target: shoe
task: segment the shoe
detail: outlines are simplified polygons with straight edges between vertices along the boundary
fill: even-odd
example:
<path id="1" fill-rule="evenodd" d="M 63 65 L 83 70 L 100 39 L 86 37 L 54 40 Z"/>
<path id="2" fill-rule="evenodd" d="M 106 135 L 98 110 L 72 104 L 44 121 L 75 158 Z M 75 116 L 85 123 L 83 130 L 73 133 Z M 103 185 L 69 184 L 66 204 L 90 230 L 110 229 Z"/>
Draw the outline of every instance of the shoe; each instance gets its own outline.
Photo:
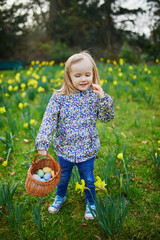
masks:
<path id="1" fill-rule="evenodd" d="M 61 208 L 63 203 L 64 203 L 66 199 L 66 195 L 65 197 L 56 196 L 54 201 L 52 205 L 48 208 L 48 211 L 53 214 L 57 213 L 60 209 Z"/>
<path id="2" fill-rule="evenodd" d="M 86 220 L 93 219 L 96 217 L 95 209 L 96 210 L 95 204 L 89 206 L 91 207 L 89 208 L 88 204 L 86 204 L 86 208 L 85 217 Z M 92 214 L 91 210 L 89 209 L 91 208 L 92 209 L 94 213 Z"/>

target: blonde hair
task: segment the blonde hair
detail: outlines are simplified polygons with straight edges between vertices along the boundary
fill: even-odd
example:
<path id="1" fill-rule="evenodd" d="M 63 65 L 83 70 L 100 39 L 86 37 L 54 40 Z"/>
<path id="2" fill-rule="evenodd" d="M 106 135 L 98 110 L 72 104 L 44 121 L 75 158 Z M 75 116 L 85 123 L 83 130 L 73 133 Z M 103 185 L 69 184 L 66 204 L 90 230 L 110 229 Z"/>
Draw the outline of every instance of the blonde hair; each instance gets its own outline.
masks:
<path id="1" fill-rule="evenodd" d="M 55 91 L 59 94 L 65 95 L 69 95 L 77 90 L 74 87 L 70 76 L 71 66 L 76 63 L 80 61 L 86 57 L 89 59 L 93 66 L 93 83 L 95 84 L 99 84 L 100 86 L 100 81 L 98 72 L 95 61 L 94 60 L 90 54 L 86 51 L 82 51 L 82 52 L 75 54 L 68 58 L 68 60 L 66 62 L 64 70 L 64 81 L 61 89 Z"/>

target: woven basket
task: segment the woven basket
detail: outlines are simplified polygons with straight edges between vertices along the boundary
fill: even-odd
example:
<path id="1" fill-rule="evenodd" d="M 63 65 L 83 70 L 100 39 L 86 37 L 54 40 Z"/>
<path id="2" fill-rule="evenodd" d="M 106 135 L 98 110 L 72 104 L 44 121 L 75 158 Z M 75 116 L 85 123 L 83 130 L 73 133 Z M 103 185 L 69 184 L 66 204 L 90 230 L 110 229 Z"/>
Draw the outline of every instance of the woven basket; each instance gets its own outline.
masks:
<path id="1" fill-rule="evenodd" d="M 27 176 L 25 184 L 26 190 L 30 195 L 40 197 L 44 196 L 48 194 L 56 187 L 59 182 L 61 175 L 61 168 L 59 163 L 53 159 L 51 155 L 47 154 L 48 158 L 45 157 L 40 159 L 36 161 L 37 157 L 41 155 L 37 154 L 34 159 L 29 169 L 28 170 Z M 32 176 L 35 173 L 40 169 L 42 169 L 45 167 L 49 167 L 54 170 L 54 178 L 53 176 L 50 180 L 43 182 L 36 179 Z"/>

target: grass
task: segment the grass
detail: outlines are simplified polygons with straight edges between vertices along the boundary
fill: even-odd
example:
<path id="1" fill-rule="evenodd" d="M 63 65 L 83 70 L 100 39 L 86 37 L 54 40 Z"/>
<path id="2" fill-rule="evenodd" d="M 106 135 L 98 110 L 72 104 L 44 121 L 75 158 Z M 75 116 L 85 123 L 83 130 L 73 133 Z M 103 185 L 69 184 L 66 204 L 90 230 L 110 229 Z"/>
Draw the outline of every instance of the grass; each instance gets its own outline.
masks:
<path id="1" fill-rule="evenodd" d="M 95 162 L 95 175 L 102 178 L 101 162 L 108 171 L 108 175 L 107 190 L 111 196 L 120 194 L 119 180 L 117 179 L 115 169 L 124 176 L 124 182 L 126 177 L 122 162 L 116 158 L 116 154 L 125 150 L 125 160 L 129 159 L 127 169 L 128 173 L 133 172 L 129 183 L 130 191 L 130 195 L 125 198 L 130 200 L 129 210 L 124 223 L 122 232 L 120 236 L 115 235 L 115 239 L 128 240 L 126 239 L 139 240 L 146 239 L 158 240 L 160 231 L 159 226 L 160 221 L 158 212 L 159 200 L 160 175 L 155 170 L 149 152 L 152 148 L 152 140 L 157 148 L 160 137 L 160 113 L 159 109 L 160 101 L 159 95 L 160 85 L 160 65 L 146 65 L 134 66 L 130 69 L 127 64 L 114 66 L 114 65 L 101 62 L 98 66 L 104 89 L 113 97 L 116 111 L 114 120 L 106 124 L 98 121 L 97 126 L 99 132 L 101 143 L 101 147 Z M 21 234 L 23 239 L 45 239 L 50 240 L 55 239 L 59 240 L 64 239 L 68 240 L 73 239 L 98 239 L 105 240 L 109 238 L 105 232 L 100 228 L 100 224 L 95 221 L 86 221 L 84 217 L 85 205 L 84 196 L 78 195 L 75 191 L 75 184 L 73 178 L 70 182 L 67 195 L 67 199 L 63 207 L 57 215 L 51 215 L 47 210 L 52 202 L 55 195 L 55 191 L 42 198 L 35 197 L 28 195 L 25 189 L 25 182 L 28 168 L 33 160 L 36 153 L 34 139 L 35 135 L 38 131 L 45 108 L 49 98 L 52 94 L 51 88 L 58 88 L 62 81 L 63 70 L 63 66 L 50 66 L 44 65 L 43 67 L 39 66 L 35 66 L 29 75 L 27 69 L 20 72 L 20 80 L 15 76 L 15 72 L 9 72 L 5 71 L 0 73 L 2 81 L 1 85 L 0 107 L 5 106 L 6 111 L 1 116 L 0 120 L 1 136 L 5 137 L 7 132 L 12 132 L 15 136 L 13 140 L 13 148 L 6 167 L 0 165 L 0 178 L 5 182 L 9 182 L 13 186 L 18 183 L 17 188 L 13 197 L 13 207 L 15 204 L 22 204 L 27 200 L 22 218 Z M 0 239 L 21 239 L 17 229 L 12 227 L 1 213 L 0 222 Z M 33 219 L 35 216 L 32 209 L 38 209 L 41 200 L 41 208 L 40 213 L 41 229 L 38 229 Z M 40 76 L 37 88 L 33 86 L 27 86 L 28 80 L 32 78 L 37 79 L 33 73 Z M 7 153 L 6 146 L 0 142 L 1 156 L 5 161 Z M 17 91 L 8 91 L 8 85 L 18 86 Z M 1 206 L 0 208 L 8 217 L 9 213 L 6 206 Z M 17 104 L 27 102 L 29 105 L 20 109 Z M 52 147 L 50 147 L 50 154 L 57 159 Z M 38 92 L 38 86 L 43 86 L 45 92 Z M 42 76 L 47 76 L 47 82 L 42 82 Z M 97 192 L 98 196 L 104 197 L 104 192 Z M 119 67 L 124 76 L 119 77 Z M 30 124 L 31 119 L 35 119 L 35 124 Z M 20 83 L 25 83 L 26 87 L 23 89 Z M 26 121 L 28 124 L 28 128 L 23 128 Z M 15 80 L 11 83 L 7 83 L 9 79 Z M 22 93 L 27 93 L 23 98 Z M 9 97 L 4 96 L 8 93 Z M 112 71 L 108 69 L 112 67 Z"/>

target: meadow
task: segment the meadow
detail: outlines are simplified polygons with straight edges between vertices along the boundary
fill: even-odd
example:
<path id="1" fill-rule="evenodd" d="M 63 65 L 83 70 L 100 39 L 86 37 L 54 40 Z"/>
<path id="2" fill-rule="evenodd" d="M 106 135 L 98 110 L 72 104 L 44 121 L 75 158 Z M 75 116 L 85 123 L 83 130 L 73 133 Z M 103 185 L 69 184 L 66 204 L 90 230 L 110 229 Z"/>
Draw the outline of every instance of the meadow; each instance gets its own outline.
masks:
<path id="1" fill-rule="evenodd" d="M 101 85 L 105 92 L 111 95 L 114 101 L 115 111 L 115 119 L 108 123 L 97 122 L 97 126 L 101 143 L 100 151 L 96 157 L 94 173 L 97 181 L 97 219 L 90 221 L 84 220 L 85 205 L 83 189 L 80 187 L 82 194 L 75 190 L 77 182 L 81 184 L 76 168 L 74 168 L 67 195 L 67 199 L 62 209 L 56 215 L 52 215 L 47 211 L 55 196 L 55 189 L 46 196 L 41 198 L 31 196 L 26 192 L 25 183 L 27 172 L 37 152 L 35 148 L 35 139 L 47 104 L 55 89 L 59 89 L 63 83 L 64 63 L 57 64 L 53 61 L 49 62 L 32 61 L 29 67 L 15 71 L 0 71 L 0 78 L 0 179 L 0 239 L 25 239 L 61 240 L 78 239 L 105 240 L 109 239 L 136 240 L 158 240 L 160 232 L 159 198 L 160 176 L 160 94 L 160 64 L 158 59 L 152 64 L 133 65 L 125 63 L 123 59 L 116 61 L 105 60 L 101 58 L 97 65 L 101 81 Z M 57 160 L 52 144 L 48 152 Z"/>

